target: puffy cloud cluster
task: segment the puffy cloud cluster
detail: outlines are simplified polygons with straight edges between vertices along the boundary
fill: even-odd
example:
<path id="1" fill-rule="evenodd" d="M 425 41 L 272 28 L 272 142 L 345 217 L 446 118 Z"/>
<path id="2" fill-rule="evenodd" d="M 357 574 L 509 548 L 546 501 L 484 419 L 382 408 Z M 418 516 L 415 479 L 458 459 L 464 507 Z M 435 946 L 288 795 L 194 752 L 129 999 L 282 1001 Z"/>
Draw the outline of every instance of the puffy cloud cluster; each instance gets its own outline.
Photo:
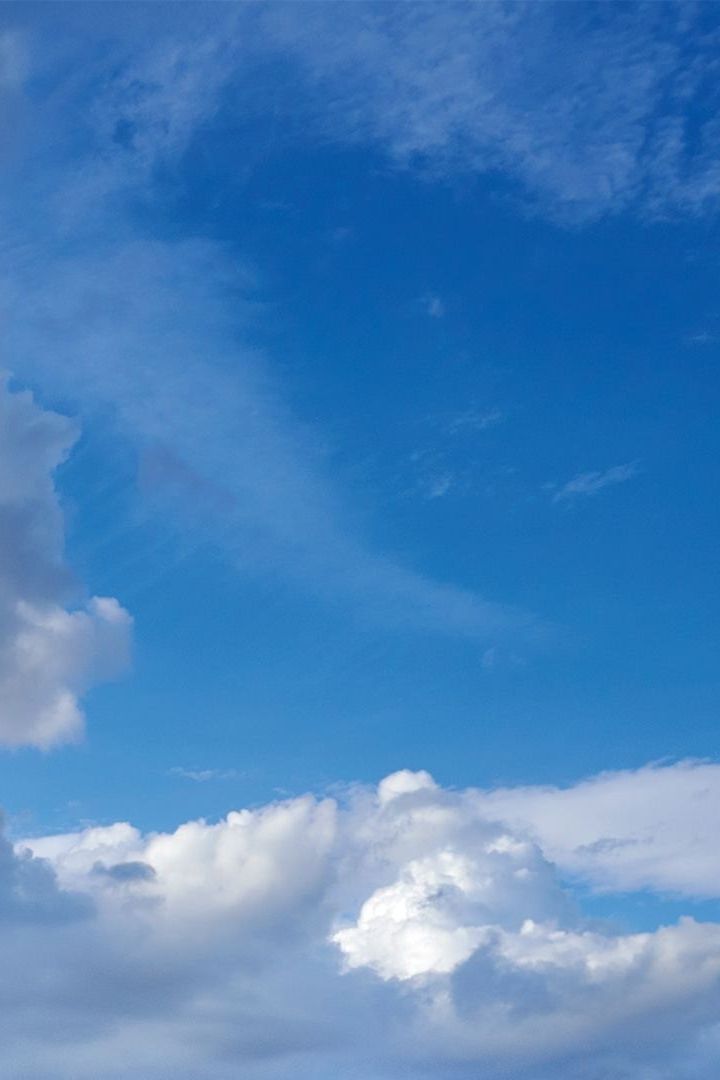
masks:
<path id="1" fill-rule="evenodd" d="M 425 773 L 396 772 L 375 788 L 351 788 L 342 799 L 307 796 L 231 814 L 217 823 L 190 821 L 171 833 L 144 834 L 124 823 L 18 843 L 15 859 L 41 870 L 56 897 L 87 897 L 86 919 L 39 927 L 25 939 L 21 1000 L 42 988 L 44 1006 L 67 1016 L 54 1076 L 62 1077 L 231 1077 L 276 1080 L 289 1074 L 316 1079 L 340 1075 L 385 1080 L 415 1075 L 585 1079 L 712 1077 L 718 1060 L 720 985 L 720 924 L 684 919 L 651 932 L 627 933 L 584 916 L 562 872 L 536 838 L 551 828 L 553 799 L 566 819 L 571 801 L 581 848 L 599 853 L 593 879 L 598 887 L 624 889 L 623 879 L 603 879 L 604 833 L 610 801 L 624 803 L 624 835 L 651 836 L 669 853 L 663 822 L 682 813 L 689 790 L 707 789 L 720 798 L 720 767 L 686 764 L 598 778 L 564 791 L 447 791 Z M 55 1032 L 29 1041 L 22 1016 L 4 1053 L 21 1065 L 19 1076 L 40 1077 L 57 1046 Z M 633 873 L 637 888 L 653 884 L 640 851 Z M 0 996 L 8 1002 L 10 1030 L 17 1005 L 0 978 Z M 652 788 L 668 796 L 660 811 L 658 799 L 646 799 Z M 624 857 L 629 875 L 633 856 L 629 843 Z M 702 840 L 712 858 L 710 829 Z M 572 866 L 568 848 L 559 862 Z"/>
<path id="2" fill-rule="evenodd" d="M 4 382 L 0 386 L 0 744 L 47 746 L 79 737 L 84 722 L 78 698 L 90 683 L 117 673 L 127 663 L 131 619 L 114 598 L 94 597 L 80 607 L 66 607 L 73 594 L 73 582 L 63 560 L 63 518 L 53 482 L 53 472 L 64 459 L 77 436 L 70 420 L 40 408 L 28 392 L 12 393 Z"/>

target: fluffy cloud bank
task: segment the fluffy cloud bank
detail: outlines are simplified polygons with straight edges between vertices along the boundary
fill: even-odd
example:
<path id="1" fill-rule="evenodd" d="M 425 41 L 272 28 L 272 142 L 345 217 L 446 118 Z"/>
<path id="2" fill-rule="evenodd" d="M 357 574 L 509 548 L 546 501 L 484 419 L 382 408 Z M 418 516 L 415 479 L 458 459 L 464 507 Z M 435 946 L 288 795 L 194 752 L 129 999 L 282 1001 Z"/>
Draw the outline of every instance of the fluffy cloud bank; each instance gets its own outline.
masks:
<path id="1" fill-rule="evenodd" d="M 0 387 L 0 744 L 47 746 L 77 738 L 82 733 L 83 719 L 79 697 L 92 681 L 112 675 L 126 665 L 131 619 L 114 598 L 93 597 L 83 605 L 68 609 L 67 603 L 74 593 L 72 579 L 63 561 L 63 521 L 53 482 L 54 469 L 64 460 L 77 435 L 73 426 L 65 417 L 40 409 L 28 392 L 11 393 L 4 381 Z"/>
<path id="2" fill-rule="evenodd" d="M 624 844 L 625 877 L 606 873 L 608 807 L 615 804 L 625 839 L 656 841 L 670 863 L 681 833 L 693 834 L 687 795 L 701 789 L 720 799 L 720 766 L 689 763 L 599 777 L 567 790 L 447 791 L 426 773 L 399 772 L 375 787 L 350 789 L 343 799 L 304 797 L 232 813 L 217 823 L 190 821 L 171 833 L 144 834 L 124 823 L 18 843 L 12 863 L 31 869 L 64 917 L 51 924 L 39 917 L 14 944 L 12 971 L 23 971 L 17 995 L 0 981 L 11 1038 L 0 1053 L 15 1063 L 15 1075 L 40 1078 L 53 1060 L 53 1076 L 64 1077 L 231 1077 L 358 1077 L 388 1080 L 415 1075 L 539 1078 L 711 1077 L 717 1073 L 720 990 L 720 924 L 684 919 L 651 932 L 625 933 L 583 915 L 563 868 L 579 858 L 599 889 L 651 888 L 655 880 L 639 845 Z M 64 1015 L 63 1032 L 36 1028 L 26 1003 L 40 993 L 41 1008 Z M 552 838 L 554 815 L 578 818 L 563 844 Z M 709 828 L 694 839 L 713 860 L 714 841 Z M 668 835 L 665 822 L 677 817 L 677 835 Z M 10 940 L 0 904 L 0 935 Z M 697 891 L 691 874 L 685 891 Z"/>

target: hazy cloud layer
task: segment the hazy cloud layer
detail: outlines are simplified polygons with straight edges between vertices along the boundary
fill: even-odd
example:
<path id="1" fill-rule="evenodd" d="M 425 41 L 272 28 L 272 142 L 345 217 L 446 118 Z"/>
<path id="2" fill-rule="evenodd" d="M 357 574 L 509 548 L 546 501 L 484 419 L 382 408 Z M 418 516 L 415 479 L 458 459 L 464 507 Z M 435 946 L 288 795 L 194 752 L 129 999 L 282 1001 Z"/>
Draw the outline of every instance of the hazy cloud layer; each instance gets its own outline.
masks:
<path id="1" fill-rule="evenodd" d="M 290 5 L 270 7 L 264 20 L 271 36 L 296 57 L 317 93 L 315 108 L 325 132 L 343 141 L 370 142 L 385 150 L 396 165 L 421 169 L 435 177 L 473 172 L 508 179 L 537 209 L 579 222 L 632 207 L 644 214 L 693 213 L 717 206 L 720 184 L 716 118 L 707 101 L 717 106 L 718 86 L 715 57 L 718 29 L 701 8 L 689 5 L 497 4 L 425 4 L 351 5 L 340 19 L 333 5 L 304 6 L 302 15 Z"/>
<path id="2" fill-rule="evenodd" d="M 718 184 L 713 121 L 706 107 L 695 115 L 696 100 L 714 100 L 713 31 L 694 9 L 684 6 L 605 6 L 449 4 L 223 6 L 204 8 L 138 8 L 121 25 L 110 11 L 92 9 L 107 42 L 105 60 L 84 64 L 89 35 L 80 7 L 70 14 L 78 32 L 51 41 L 24 35 L 19 14 L 9 19 L 6 81 L 31 111 L 21 163 L 0 192 L 9 219 L 16 222 L 0 257 L 0 298 L 11 364 L 21 376 L 70 394 L 85 411 L 110 409 L 150 463 L 179 491 L 185 484 L 217 508 L 215 533 L 247 567 L 262 550 L 265 569 L 378 623 L 482 637 L 526 632 L 531 619 L 451 585 L 433 580 L 369 545 L 351 508 L 342 506 L 317 447 L 323 435 L 301 430 L 270 375 L 273 365 L 243 344 L 248 269 L 205 240 L 150 239 L 133 210 L 152 207 L 167 185 L 181 185 L 194 152 L 217 121 L 229 132 L 233 123 L 271 108 L 279 138 L 344 141 L 380 147 L 392 164 L 440 177 L 468 171 L 500 175 L 541 209 L 580 221 L 630 206 L 647 213 L 694 212 L 715 204 Z M 556 497 L 593 491 L 627 476 L 585 473 Z M 285 72 L 267 97 L 257 79 L 270 61 Z M 428 492 L 435 497 L 448 490 L 448 477 L 439 477 Z M 34 140 L 51 133 L 49 157 Z M 69 61 L 80 74 L 69 84 L 63 75 Z"/>
<path id="3" fill-rule="evenodd" d="M 173 499 L 183 525 L 202 523 L 246 571 L 280 573 L 286 582 L 354 608 L 360 618 L 379 624 L 485 638 L 510 634 L 532 636 L 533 617 L 448 584 L 435 581 L 372 548 L 362 538 L 349 508 L 330 478 L 315 436 L 292 417 L 262 355 L 240 344 L 243 277 L 217 245 L 197 241 L 173 243 L 131 241 L 94 253 L 33 266 L 5 281 L 9 345 L 22 372 L 74 400 L 89 413 L 110 410 L 119 434 L 131 440 L 145 464 L 143 476 L 156 501 L 164 494 Z"/>
<path id="4" fill-rule="evenodd" d="M 150 179 L 156 165 L 176 161 L 200 130 L 222 113 L 230 96 L 238 117 L 262 115 L 263 102 L 288 136 L 375 146 L 393 167 L 411 168 L 436 179 L 471 173 L 498 179 L 539 212 L 578 223 L 627 209 L 645 215 L 694 214 L 718 207 L 720 164 L 717 151 L 717 21 L 706 5 L 624 5 L 501 3 L 451 3 L 227 5 L 211 14 L 189 4 L 170 25 L 154 15 L 152 35 L 143 34 L 140 18 L 130 19 L 123 33 L 112 24 L 116 64 L 90 114 L 101 153 L 94 169 L 82 171 L 84 197 L 104 195 Z M 268 60 L 282 66 L 283 78 L 261 93 L 256 76 Z"/>
<path id="5" fill-rule="evenodd" d="M 527 638 L 537 634 L 533 616 L 417 571 L 369 543 L 349 497 L 342 498 L 329 472 L 322 434 L 300 424 L 287 405 L 268 358 L 247 344 L 253 272 L 220 244 L 202 239 L 152 239 L 142 234 L 129 203 L 151 205 L 161 187 L 157 173 L 183 175 L 184 154 L 220 108 L 223 94 L 260 50 L 276 46 L 247 34 L 262 10 L 229 6 L 209 16 L 190 6 L 148 42 L 132 18 L 126 29 L 111 25 L 104 80 L 80 77 L 70 85 L 53 82 L 56 71 L 38 46 L 33 75 L 46 74 L 46 92 L 37 116 L 40 130 L 52 131 L 56 155 L 40 169 L 31 168 L 32 185 L 4 192 L 13 217 L 31 189 L 34 208 L 27 225 L 12 231 L 0 256 L 0 309 L 8 354 L 19 377 L 72 401 L 80 413 L 109 417 L 140 454 L 143 480 L 153 487 L 153 502 L 168 494 L 184 531 L 193 515 L 247 572 L 268 574 L 334 603 L 342 602 L 363 622 L 485 639 L 509 634 Z M 83 32 L 72 48 L 81 62 Z M 78 154 L 75 133 L 79 126 L 85 135 Z M 202 44 L 198 47 L 196 17 L 202 19 Z"/>

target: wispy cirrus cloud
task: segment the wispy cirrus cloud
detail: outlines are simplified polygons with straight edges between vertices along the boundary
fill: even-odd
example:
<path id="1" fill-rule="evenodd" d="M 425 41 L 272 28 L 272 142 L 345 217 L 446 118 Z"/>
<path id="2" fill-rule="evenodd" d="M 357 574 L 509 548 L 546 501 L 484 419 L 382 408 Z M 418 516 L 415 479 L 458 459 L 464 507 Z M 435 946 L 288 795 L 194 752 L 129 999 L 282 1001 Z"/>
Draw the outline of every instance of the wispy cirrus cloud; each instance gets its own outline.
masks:
<path id="1" fill-rule="evenodd" d="M 241 346 L 243 321 L 230 313 L 242 294 L 248 271 L 214 243 L 144 237 L 130 208 L 139 201 L 151 206 L 168 174 L 180 182 L 187 152 L 222 110 L 231 90 L 238 120 L 263 99 L 251 79 L 258 59 L 273 57 L 286 64 L 292 91 L 274 90 L 274 116 L 307 120 L 303 136 L 380 145 L 395 164 L 441 175 L 467 169 L 510 177 L 546 209 L 583 220 L 623 207 L 696 210 L 712 203 L 716 169 L 710 120 L 691 139 L 686 130 L 694 100 L 710 90 L 710 40 L 686 7 L 605 9 L 594 14 L 560 5 L 321 5 L 180 9 L 171 26 L 154 13 L 152 36 L 142 30 L 151 13 L 137 12 L 122 29 L 110 22 L 107 66 L 76 79 L 71 89 L 52 82 L 52 64 L 43 70 L 46 99 L 34 98 L 38 121 L 51 127 L 58 152 L 33 187 L 4 190 L 8 218 L 29 223 L 7 236 L 3 255 L 4 301 L 10 362 L 20 376 L 44 381 L 88 409 L 111 408 L 135 443 L 178 462 L 177 476 L 191 474 L 217 492 L 229 511 L 223 529 L 246 563 L 262 556 L 291 579 L 353 605 L 373 619 L 481 636 L 529 622 L 525 617 L 404 567 L 363 541 L 308 439 L 284 406 L 268 360 Z M 579 475 L 554 494 L 557 501 L 590 494 L 634 475 L 629 465 Z M 19 69 L 21 31 L 12 30 L 8 64 L 15 94 L 31 66 Z M 489 426 L 499 418 L 493 413 L 472 419 L 473 426 Z M 69 157 L 79 124 L 82 154 Z M 442 476 L 431 490 L 441 494 L 448 482 Z M 441 312 L 433 295 L 428 311 Z"/>
<path id="2" fill-rule="evenodd" d="M 221 541 L 238 566 L 346 605 L 361 619 L 377 624 L 484 639 L 505 634 L 534 635 L 534 617 L 450 583 L 435 581 L 368 543 L 318 447 L 319 437 L 291 415 L 269 358 L 245 343 L 250 316 L 252 271 L 219 243 L 195 238 L 158 239 L 145 236 L 129 206 L 134 200 L 151 204 L 160 189 L 158 171 L 182 171 L 185 151 L 218 106 L 218 96 L 239 63 L 240 38 L 233 33 L 244 13 L 234 10 L 217 18 L 227 33 L 209 32 L 198 51 L 184 21 L 148 47 L 137 45 L 133 59 L 122 63 L 117 54 L 99 89 L 96 77 L 62 98 L 64 125 L 55 133 L 59 146 L 72 139 L 72 120 L 82 123 L 87 142 L 69 165 L 63 153 L 44 170 L 44 190 L 32 189 L 32 204 L 43 207 L 10 235 L 0 256 L 0 298 L 7 351 L 17 376 L 71 402 L 81 414 L 113 416 L 117 432 L 148 458 L 171 462 L 175 494 L 189 481 L 194 496 L 176 500 L 184 529 L 191 520 L 198 490 L 213 494 L 193 521 Z M 17 209 L 29 195 L 22 186 L 6 194 L 7 205 Z M 51 92 L 44 122 L 60 122 Z"/>
<path id="3" fill-rule="evenodd" d="M 631 462 L 601 470 L 593 470 L 580 473 L 556 489 L 552 497 L 553 502 L 560 502 L 594 495 L 608 487 L 626 482 L 638 476 L 640 472 L 639 462 Z"/>
<path id="4" fill-rule="evenodd" d="M 328 473 L 314 433 L 298 423 L 287 408 L 269 362 L 258 351 L 242 345 L 242 297 L 247 275 L 217 244 L 195 241 L 166 243 L 134 239 L 6 271 L 2 285 L 8 345 L 20 374 L 71 400 L 88 413 L 107 412 L 114 417 L 117 432 L 142 451 L 161 452 L 175 463 L 168 491 L 181 526 L 218 539 L 239 568 L 252 575 L 267 574 L 333 602 L 345 602 L 361 619 L 385 626 L 486 638 L 510 634 L 531 639 L 541 626 L 530 614 L 424 576 L 368 544 L 352 520 L 347 498 Z M 163 496 L 162 478 L 155 473 L 155 500 Z"/>
<path id="5" fill-rule="evenodd" d="M 497 407 L 484 408 L 475 406 L 459 412 L 448 419 L 446 427 L 447 432 L 452 435 L 467 434 L 484 431 L 498 425 L 506 419 L 505 413 Z"/>
<path id="6" fill-rule="evenodd" d="M 139 11 L 121 28 L 108 14 L 106 59 L 83 72 L 84 29 L 69 45 L 79 74 L 70 85 L 58 80 L 58 48 L 9 26 L 0 57 L 7 91 L 21 100 L 24 82 L 34 87 L 25 105 L 54 148 L 30 184 L 7 182 L 1 193 L 8 220 L 14 220 L 0 256 L 8 362 L 19 375 L 72 398 L 83 411 L 112 410 L 120 428 L 145 454 L 159 452 L 223 503 L 222 539 L 244 567 L 264 566 L 377 622 L 483 637 L 525 631 L 532 619 L 455 586 L 432 580 L 367 543 L 307 433 L 292 416 L 272 375 L 273 361 L 242 345 L 242 303 L 248 269 L 213 242 L 145 236 L 132 207 L 153 205 L 169 175 L 180 184 L 189 150 L 222 112 L 230 92 L 238 123 L 246 110 L 262 108 L 263 96 L 252 81 L 258 60 L 273 58 L 286 65 L 290 90 L 273 89 L 273 112 L 306 138 L 359 142 L 380 147 L 393 164 L 441 177 L 465 170 L 510 178 L 542 209 L 581 221 L 628 206 L 646 212 L 695 211 L 714 204 L 718 168 L 707 107 L 691 123 L 694 104 L 714 100 L 710 32 L 695 11 L 682 6 L 589 10 L 558 5 L 489 5 L 286 5 L 180 9 L 170 25 L 161 12 Z M 554 493 L 556 502 L 587 495 L 632 477 L 634 465 L 580 474 Z M 440 496 L 451 482 L 445 472 L 432 480 L 431 495 Z M 498 422 L 492 413 L 471 420 L 477 428 Z M 31 162 L 44 151 L 29 142 Z"/>
<path id="7" fill-rule="evenodd" d="M 196 783 L 205 783 L 213 781 L 223 781 L 236 779 L 242 775 L 239 770 L 232 768 L 205 768 L 201 769 L 195 768 L 189 768 L 181 766 L 174 766 L 169 770 L 169 774 L 176 777 L 192 781 Z"/>
<path id="8" fill-rule="evenodd" d="M 339 20 L 331 4 L 305 8 L 302 20 L 292 8 L 269 8 L 265 21 L 270 37 L 295 56 L 318 91 L 315 107 L 324 131 L 341 140 L 370 142 L 385 150 L 394 164 L 437 177 L 473 172 L 511 181 L 536 210 L 577 223 L 631 208 L 643 214 L 694 213 L 717 207 L 720 190 L 720 162 L 717 151 L 716 20 L 704 9 L 680 4 L 646 5 L 481 4 L 352 5 Z"/>
<path id="9" fill-rule="evenodd" d="M 320 4 L 230 5 L 204 11 L 189 5 L 171 23 L 140 9 L 122 30 L 112 22 L 107 36 L 114 44 L 112 75 L 82 122 L 95 141 L 93 166 L 77 170 L 69 186 L 61 185 L 59 201 L 87 213 L 87 200 L 149 181 L 158 167 L 173 169 L 194 138 L 218 116 L 231 123 L 224 105 L 230 92 L 238 121 L 262 111 L 263 92 L 280 134 L 294 140 L 301 124 L 304 138 L 375 145 L 392 164 L 440 179 L 460 173 L 479 173 L 508 182 L 535 211 L 577 223 L 628 210 L 645 215 L 694 214 L 717 208 L 720 184 L 716 113 L 720 92 L 714 64 L 718 21 L 712 9 L 683 4 L 576 5 L 490 2 L 480 5 L 457 3 Z M 282 64 L 284 78 L 261 90 L 256 75 L 268 61 Z M 150 41 L 142 19 L 154 25 Z"/>

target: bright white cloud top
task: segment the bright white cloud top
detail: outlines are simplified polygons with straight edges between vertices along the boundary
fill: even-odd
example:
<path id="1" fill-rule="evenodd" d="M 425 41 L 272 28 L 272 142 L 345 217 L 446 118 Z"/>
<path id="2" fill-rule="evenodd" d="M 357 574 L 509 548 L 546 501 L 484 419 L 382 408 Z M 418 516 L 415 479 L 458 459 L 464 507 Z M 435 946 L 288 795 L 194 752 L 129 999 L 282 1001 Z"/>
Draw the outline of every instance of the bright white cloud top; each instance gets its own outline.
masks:
<path id="1" fill-rule="evenodd" d="M 448 791 L 425 773 L 398 772 L 374 788 L 350 788 L 341 799 L 307 796 L 230 813 L 218 823 L 190 821 L 171 833 L 142 834 L 126 823 L 19 842 L 3 859 L 1 893 L 14 899 L 1 907 L 6 948 L 30 950 L 16 993 L 6 998 L 6 1017 L 14 1030 L 2 1053 L 27 1076 L 40 1076 L 52 1054 L 63 1048 L 52 1075 L 65 1078 L 125 1075 L 195 1077 L 285 1077 L 428 1075 L 506 1077 L 596 1076 L 693 1077 L 718 1036 L 717 1007 L 720 994 L 720 924 L 686 919 L 647 933 L 626 933 L 582 914 L 566 875 L 580 872 L 597 890 L 662 888 L 647 847 L 659 849 L 664 867 L 676 866 L 672 885 L 677 894 L 720 896 L 717 873 L 699 883 L 691 861 L 683 861 L 683 836 L 695 833 L 695 856 L 716 865 L 716 844 L 702 804 L 720 800 L 720 766 L 687 763 L 599 777 L 565 790 Z M 40 1044 L 26 1038 L 27 1002 L 42 993 L 42 1010 L 59 1010 L 64 1022 Z M 623 855 L 621 873 L 608 860 L 610 828 Z M 92 951 L 92 1006 L 86 970 L 77 960 Z M 558 847 L 554 822 L 573 821 Z M 106 1066 L 121 1045 L 124 1071 Z M 683 829 L 668 833 L 668 821 L 683 821 Z M 18 919 L 24 921 L 23 939 L 14 938 Z"/>

